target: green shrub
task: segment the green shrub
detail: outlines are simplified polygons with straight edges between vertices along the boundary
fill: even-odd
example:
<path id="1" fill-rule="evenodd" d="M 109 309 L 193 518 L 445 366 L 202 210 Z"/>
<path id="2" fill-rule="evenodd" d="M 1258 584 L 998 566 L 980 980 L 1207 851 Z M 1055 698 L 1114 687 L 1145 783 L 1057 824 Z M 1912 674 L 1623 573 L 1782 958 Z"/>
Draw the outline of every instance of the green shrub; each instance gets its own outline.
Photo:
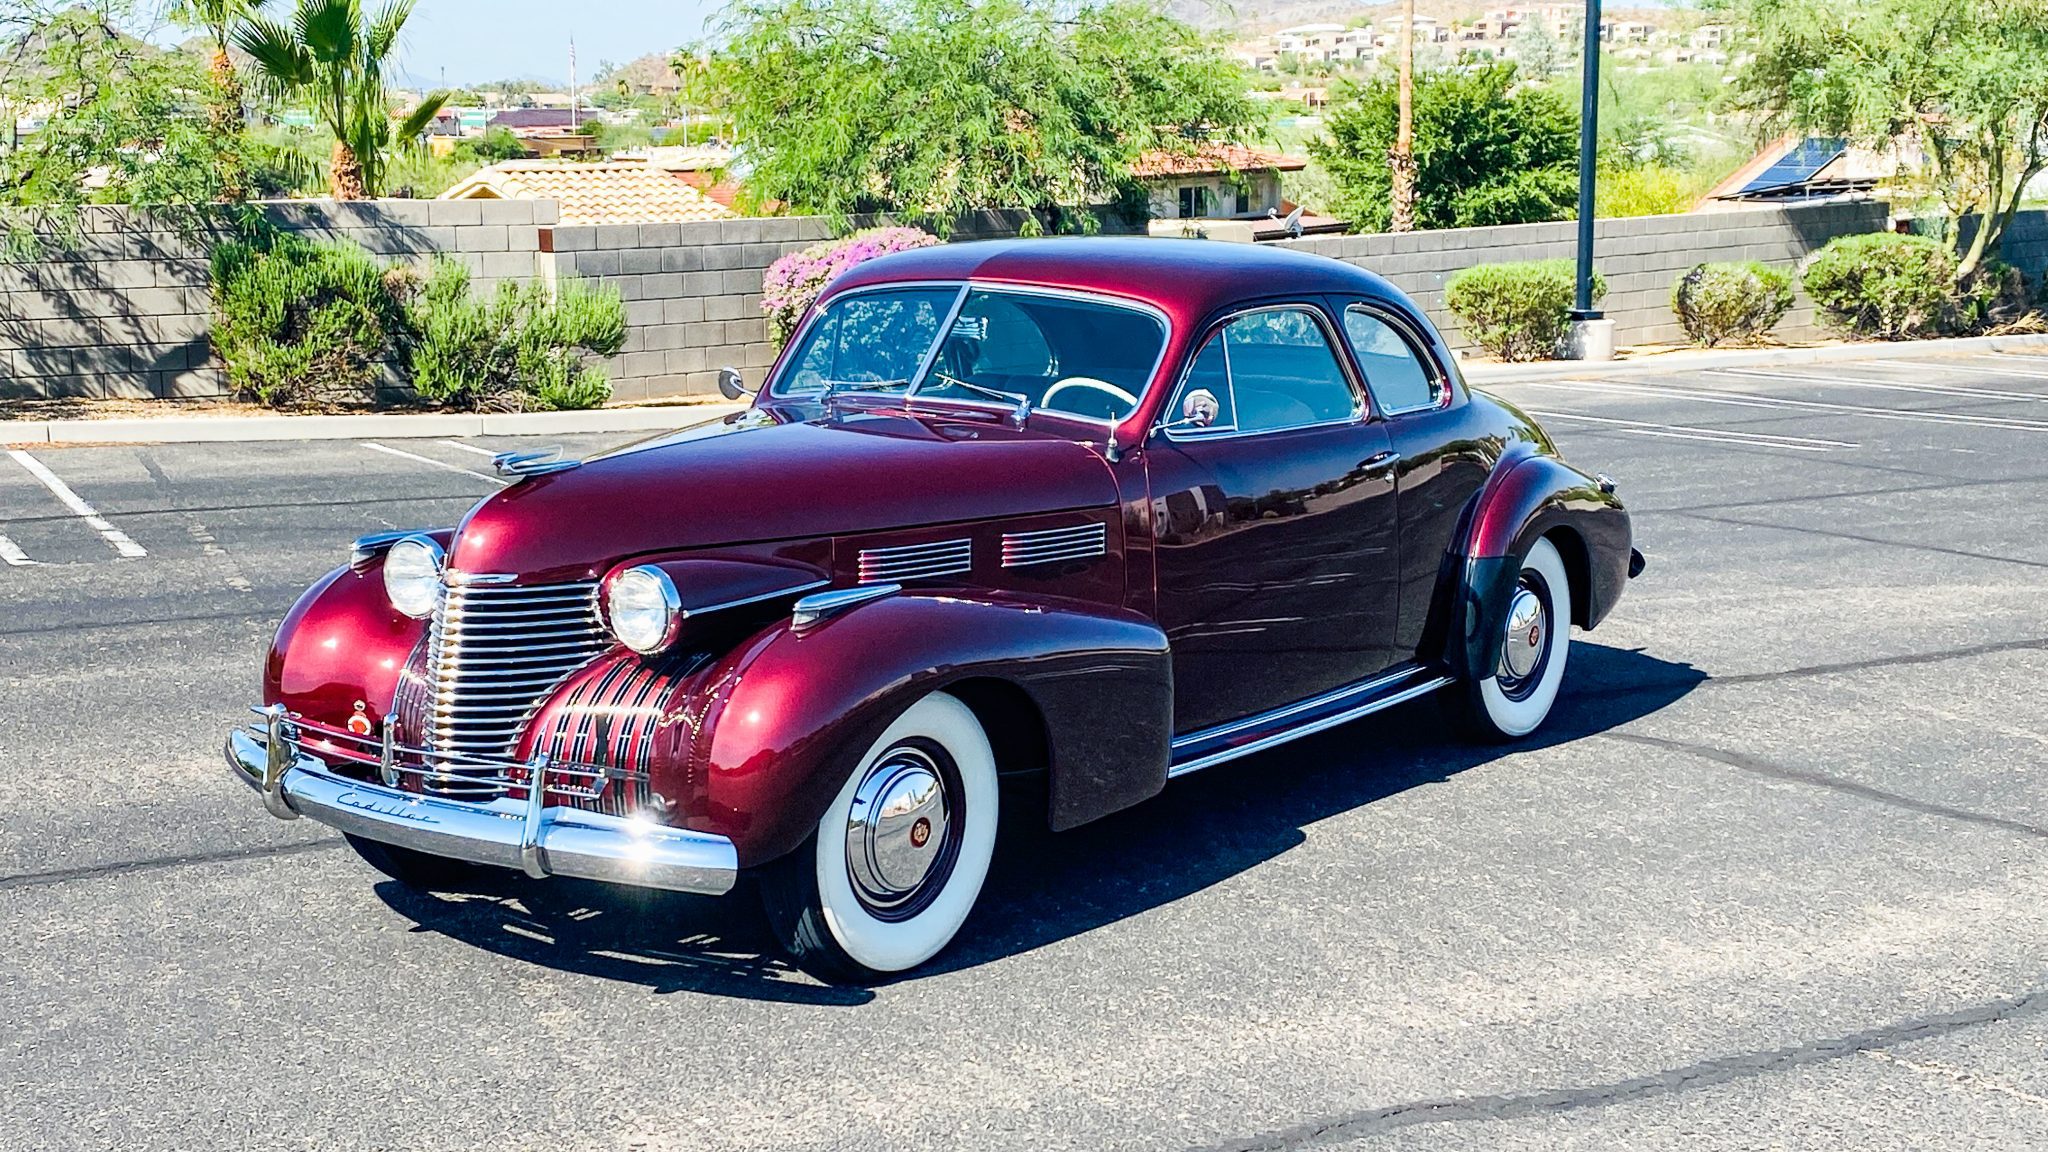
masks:
<path id="1" fill-rule="evenodd" d="M 1951 328 L 1955 312 L 1956 258 L 1949 246 L 1925 237 L 1883 232 L 1837 237 L 1815 255 L 1803 273 L 1802 283 L 1826 319 L 1850 334 L 1888 339 L 1914 338 L 1937 335 Z"/>
<path id="2" fill-rule="evenodd" d="M 1755 342 L 1775 326 L 1792 304 L 1793 296 L 1789 274 L 1754 261 L 1741 263 L 1701 263 L 1680 278 L 1673 289 L 1671 305 L 1689 339 L 1698 346 L 1711 347 L 1724 341 Z"/>
<path id="3" fill-rule="evenodd" d="M 1445 305 L 1461 320 L 1466 336 L 1495 357 L 1511 362 L 1553 358 L 1567 332 L 1575 291 L 1575 265 L 1567 259 L 1474 266 L 1455 274 L 1446 285 Z M 1592 291 L 1596 301 L 1606 294 L 1605 280 L 1595 272 Z"/>
<path id="4" fill-rule="evenodd" d="M 382 265 L 360 247 L 350 243 L 314 243 L 287 235 L 264 242 L 226 241 L 212 251 L 213 344 L 233 388 L 275 407 L 294 407 L 338 400 L 361 401 L 373 394 L 381 368 L 403 336 L 405 275 Z"/>
<path id="5" fill-rule="evenodd" d="M 611 356 L 623 345 L 626 321 L 624 305 L 617 291 L 575 280 L 562 280 L 552 294 L 541 282 L 502 282 L 492 298 L 473 297 L 466 267 L 444 258 L 435 258 L 430 276 L 407 308 L 412 336 L 410 358 L 415 389 L 423 399 L 471 409 L 542 410 L 595 407 L 607 401 L 611 390 L 602 367 L 586 362 L 587 355 Z"/>
<path id="6" fill-rule="evenodd" d="M 2023 274 L 2015 267 L 1994 259 L 1987 260 L 1957 287 L 1950 329 L 1958 334 L 1975 334 L 2019 321 L 2032 310 L 2032 300 Z"/>

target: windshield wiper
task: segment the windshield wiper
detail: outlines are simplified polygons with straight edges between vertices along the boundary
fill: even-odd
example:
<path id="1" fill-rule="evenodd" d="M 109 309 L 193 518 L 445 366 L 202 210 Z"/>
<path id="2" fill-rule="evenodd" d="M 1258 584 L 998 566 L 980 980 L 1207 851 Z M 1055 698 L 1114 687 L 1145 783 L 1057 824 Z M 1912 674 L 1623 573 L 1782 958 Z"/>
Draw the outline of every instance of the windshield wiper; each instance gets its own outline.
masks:
<path id="1" fill-rule="evenodd" d="M 1012 418 L 1020 427 L 1033 409 L 1029 395 L 992 388 L 956 377 L 933 369 L 929 376 L 937 379 L 945 385 L 957 387 L 1014 405 Z"/>

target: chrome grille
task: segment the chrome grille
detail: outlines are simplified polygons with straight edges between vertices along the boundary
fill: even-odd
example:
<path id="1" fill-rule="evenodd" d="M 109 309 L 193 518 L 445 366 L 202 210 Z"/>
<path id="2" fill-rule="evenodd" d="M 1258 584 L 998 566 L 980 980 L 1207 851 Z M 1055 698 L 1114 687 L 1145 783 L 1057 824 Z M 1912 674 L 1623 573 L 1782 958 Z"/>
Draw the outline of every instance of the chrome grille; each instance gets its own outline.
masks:
<path id="1" fill-rule="evenodd" d="M 1011 568 L 1102 556 L 1106 553 L 1106 523 L 1094 522 L 1075 526 L 1004 534 L 1002 541 L 1002 566 Z"/>
<path id="2" fill-rule="evenodd" d="M 526 720 L 555 686 L 610 646 L 596 613 L 595 581 L 548 585 L 456 584 L 447 588 L 434 614 L 428 636 L 427 671 L 433 694 L 425 746 L 446 754 L 499 758 L 515 755 Z M 482 774 L 451 765 L 448 776 L 428 778 L 427 785 L 437 791 L 468 795 L 495 794 L 502 784 L 465 778 Z"/>
<path id="3" fill-rule="evenodd" d="M 858 555 L 858 579 L 862 584 L 936 577 L 966 573 L 972 568 L 971 540 L 965 538 L 916 544 L 862 549 Z"/>

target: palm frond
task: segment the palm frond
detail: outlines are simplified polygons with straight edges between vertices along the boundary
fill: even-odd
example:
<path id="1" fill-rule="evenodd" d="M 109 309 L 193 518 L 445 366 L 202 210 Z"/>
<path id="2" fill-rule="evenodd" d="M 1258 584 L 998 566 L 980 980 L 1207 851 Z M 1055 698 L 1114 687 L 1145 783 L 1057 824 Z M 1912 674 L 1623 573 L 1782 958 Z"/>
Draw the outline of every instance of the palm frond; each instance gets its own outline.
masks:
<path id="1" fill-rule="evenodd" d="M 278 90 L 289 91 L 309 86 L 315 78 L 313 62 L 292 30 L 274 20 L 260 16 L 251 16 L 233 33 L 233 43 L 249 55 L 256 63 L 260 78 Z"/>
<path id="2" fill-rule="evenodd" d="M 300 41 L 315 60 L 322 65 L 343 65 L 351 62 L 358 56 L 361 46 L 358 38 L 359 6 L 356 0 L 300 0 L 294 15 L 295 30 Z"/>
<path id="3" fill-rule="evenodd" d="M 440 90 L 428 94 L 412 112 L 398 122 L 394 129 L 394 137 L 402 144 L 414 143 L 424 134 L 453 94 L 447 90 Z"/>
<path id="4" fill-rule="evenodd" d="M 367 54 L 370 58 L 381 61 L 395 48 L 399 34 L 414 8 L 415 0 L 388 0 L 390 1 L 371 18 L 365 33 Z"/>

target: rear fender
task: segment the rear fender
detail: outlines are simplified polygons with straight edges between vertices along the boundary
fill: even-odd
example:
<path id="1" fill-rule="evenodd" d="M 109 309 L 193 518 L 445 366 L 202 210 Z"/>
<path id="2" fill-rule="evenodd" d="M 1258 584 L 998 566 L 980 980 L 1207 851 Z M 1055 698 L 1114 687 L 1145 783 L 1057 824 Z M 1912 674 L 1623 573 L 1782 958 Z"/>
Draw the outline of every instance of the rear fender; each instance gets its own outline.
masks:
<path id="1" fill-rule="evenodd" d="M 765 862 L 797 848 L 811 832 L 861 755 L 887 725 L 924 694 L 968 679 L 1006 681 L 1021 690 L 1042 717 L 1049 760 L 1050 823 L 1057 829 L 1076 825 L 1150 797 L 1164 786 L 1171 732 L 1171 677 L 1167 638 L 1152 622 L 1125 610 L 1089 603 L 991 592 L 964 594 L 919 591 L 878 598 L 800 629 L 785 618 L 698 670 L 680 698 L 666 770 L 656 768 L 655 786 L 673 789 L 679 824 L 732 839 L 744 865 Z"/>
<path id="2" fill-rule="evenodd" d="M 1632 534 L 1629 516 L 1617 497 L 1597 479 L 1549 455 L 1530 453 L 1502 462 L 1475 499 L 1462 546 L 1449 562 L 1457 574 L 1446 653 L 1455 671 L 1465 676 L 1497 666 L 1504 622 L 1494 618 L 1509 602 L 1508 590 L 1518 578 L 1522 559 L 1539 538 L 1551 536 L 1574 583 L 1573 623 L 1591 630 L 1609 613 L 1628 580 Z"/>

